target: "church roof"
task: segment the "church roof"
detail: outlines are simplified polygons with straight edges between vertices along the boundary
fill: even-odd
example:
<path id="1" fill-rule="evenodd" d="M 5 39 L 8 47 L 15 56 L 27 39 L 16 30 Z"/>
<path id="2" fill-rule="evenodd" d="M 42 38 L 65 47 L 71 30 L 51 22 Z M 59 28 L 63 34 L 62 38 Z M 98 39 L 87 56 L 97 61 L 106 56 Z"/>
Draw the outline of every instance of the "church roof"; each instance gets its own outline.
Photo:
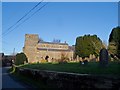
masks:
<path id="1" fill-rule="evenodd" d="M 38 43 L 47 44 L 54 44 L 65 45 L 69 45 L 67 43 L 63 43 L 51 42 L 47 42 L 41 41 Z"/>
<path id="2" fill-rule="evenodd" d="M 63 49 L 53 49 L 41 48 L 37 48 L 37 50 L 48 51 L 70 51 L 69 49 L 65 49 L 67 50 Z"/>

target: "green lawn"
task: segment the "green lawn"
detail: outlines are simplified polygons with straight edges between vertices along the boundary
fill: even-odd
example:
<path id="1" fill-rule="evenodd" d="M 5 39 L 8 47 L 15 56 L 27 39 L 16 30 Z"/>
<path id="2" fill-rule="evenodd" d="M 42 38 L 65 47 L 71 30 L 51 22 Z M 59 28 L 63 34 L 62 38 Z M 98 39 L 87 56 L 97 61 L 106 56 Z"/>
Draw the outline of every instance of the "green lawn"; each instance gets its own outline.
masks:
<path id="1" fill-rule="evenodd" d="M 78 63 L 72 63 L 60 64 L 56 63 L 54 64 L 50 63 L 46 63 L 40 64 L 41 63 L 37 64 L 29 64 L 21 66 L 19 67 L 22 68 L 29 68 L 43 70 L 57 71 L 64 72 L 78 73 L 82 74 L 86 73 L 84 74 L 109 74 L 116 75 L 120 75 L 120 61 L 119 63 L 117 62 L 109 62 L 108 66 L 106 67 L 100 67 L 98 62 L 89 62 L 88 65 L 81 65 Z"/>

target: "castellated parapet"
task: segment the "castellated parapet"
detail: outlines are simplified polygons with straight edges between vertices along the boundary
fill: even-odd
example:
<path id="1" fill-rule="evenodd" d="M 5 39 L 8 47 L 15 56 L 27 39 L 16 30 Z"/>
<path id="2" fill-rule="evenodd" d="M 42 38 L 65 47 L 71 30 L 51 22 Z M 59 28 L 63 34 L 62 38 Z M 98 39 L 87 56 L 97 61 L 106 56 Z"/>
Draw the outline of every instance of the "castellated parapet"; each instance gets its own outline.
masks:
<path id="1" fill-rule="evenodd" d="M 61 55 L 64 54 L 64 56 L 65 56 L 71 60 L 73 59 L 74 49 L 71 49 L 71 45 L 70 47 L 67 43 L 58 43 L 48 42 L 44 42 L 39 40 L 39 36 L 36 34 L 26 34 L 25 37 L 25 43 L 23 48 L 23 52 L 25 53 L 28 58 L 28 62 L 32 63 L 35 62 L 41 62 L 42 59 L 48 59 L 48 62 L 52 62 L 53 58 L 55 60 L 61 59 Z"/>

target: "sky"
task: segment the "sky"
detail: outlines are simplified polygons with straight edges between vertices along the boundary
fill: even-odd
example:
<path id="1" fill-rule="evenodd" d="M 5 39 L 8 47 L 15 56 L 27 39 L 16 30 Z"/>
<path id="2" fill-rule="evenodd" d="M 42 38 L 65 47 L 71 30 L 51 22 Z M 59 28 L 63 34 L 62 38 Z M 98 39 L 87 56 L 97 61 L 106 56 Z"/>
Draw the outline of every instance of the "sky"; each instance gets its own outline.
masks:
<path id="1" fill-rule="evenodd" d="M 24 20 L 19 22 L 16 26 L 19 25 L 19 27 L 15 28 L 9 28 L 13 25 L 32 8 L 38 3 L 36 2 L 3 2 L 2 5 L 2 36 L 3 34 L 2 41 L 2 52 L 6 54 L 12 54 L 15 47 L 15 53 L 21 52 L 24 46 L 25 36 L 25 34 L 38 34 L 40 38 L 41 38 L 45 41 L 49 41 L 47 42 L 53 41 L 53 39 L 60 39 L 62 43 L 66 41 L 69 45 L 75 45 L 76 39 L 78 36 L 82 36 L 86 34 L 91 34 L 91 35 L 95 34 L 103 41 L 108 41 L 109 35 L 113 28 L 118 26 L 118 3 L 116 2 L 67 2 L 50 2 L 44 7 L 30 18 L 23 23 Z M 30 17 L 33 13 L 46 3 L 47 2 L 42 2 L 38 7 L 29 14 L 26 18 Z M 10 30 L 10 31 L 11 32 L 7 33 L 6 32 Z"/>

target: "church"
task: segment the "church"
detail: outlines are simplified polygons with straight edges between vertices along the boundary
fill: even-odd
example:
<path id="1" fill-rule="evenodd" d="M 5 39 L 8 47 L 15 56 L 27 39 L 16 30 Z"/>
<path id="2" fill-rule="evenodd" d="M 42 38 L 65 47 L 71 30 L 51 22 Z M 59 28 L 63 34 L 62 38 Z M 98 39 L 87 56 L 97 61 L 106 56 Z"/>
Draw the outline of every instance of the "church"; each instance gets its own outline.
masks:
<path id="1" fill-rule="evenodd" d="M 73 46 L 69 46 L 65 41 L 65 43 L 55 42 L 49 42 L 41 41 L 39 38 L 38 34 L 26 34 L 25 37 L 25 41 L 23 49 L 23 51 L 26 55 L 28 59 L 28 62 L 31 63 L 37 62 L 41 62 L 41 60 L 44 60 L 42 59 L 49 61 L 47 62 L 52 62 L 53 60 L 57 60 L 56 61 L 60 59 L 62 59 L 60 58 L 64 55 L 65 58 L 66 56 L 69 60 L 73 60 L 74 51 L 74 47 Z"/>

